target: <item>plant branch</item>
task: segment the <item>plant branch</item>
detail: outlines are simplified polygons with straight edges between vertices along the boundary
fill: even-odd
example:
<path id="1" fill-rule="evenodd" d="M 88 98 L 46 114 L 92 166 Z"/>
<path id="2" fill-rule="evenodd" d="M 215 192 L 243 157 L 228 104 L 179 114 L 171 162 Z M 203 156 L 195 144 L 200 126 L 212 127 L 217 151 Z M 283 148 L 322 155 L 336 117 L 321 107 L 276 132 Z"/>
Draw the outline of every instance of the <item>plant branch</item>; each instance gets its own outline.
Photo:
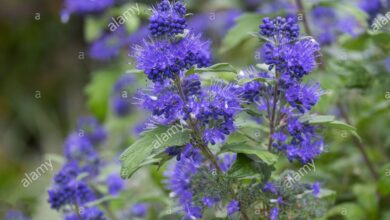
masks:
<path id="1" fill-rule="evenodd" d="M 270 132 L 269 137 L 268 150 L 271 151 L 272 147 L 273 138 L 272 137 L 273 134 L 275 129 L 275 125 L 276 111 L 278 99 L 278 87 L 277 78 L 274 89 L 273 99 L 271 115 L 270 126 Z M 276 78 L 278 77 L 274 77 Z"/>

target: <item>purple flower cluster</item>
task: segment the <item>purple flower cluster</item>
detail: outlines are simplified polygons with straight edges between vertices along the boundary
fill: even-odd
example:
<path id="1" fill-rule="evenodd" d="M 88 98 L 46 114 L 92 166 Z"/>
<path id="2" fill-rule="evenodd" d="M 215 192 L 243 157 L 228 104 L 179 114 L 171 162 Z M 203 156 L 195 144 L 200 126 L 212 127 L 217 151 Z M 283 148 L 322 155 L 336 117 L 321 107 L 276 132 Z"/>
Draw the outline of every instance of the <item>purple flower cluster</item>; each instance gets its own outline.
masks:
<path id="1" fill-rule="evenodd" d="M 132 100 L 131 98 L 133 93 L 132 87 L 135 83 L 136 79 L 135 78 L 132 74 L 128 73 L 126 73 L 119 78 L 114 85 L 112 90 L 111 101 L 111 108 L 116 115 L 120 117 L 122 117 L 126 116 L 131 112 Z"/>
<path id="2" fill-rule="evenodd" d="M 309 112 L 318 101 L 322 93 L 318 83 L 312 83 L 306 84 L 302 83 L 302 78 L 312 72 L 317 66 L 316 58 L 320 48 L 318 43 L 313 39 L 307 37 L 299 38 L 299 29 L 294 19 L 283 19 L 279 17 L 273 20 L 265 17 L 264 24 L 260 26 L 260 33 L 272 40 L 265 44 L 262 49 L 264 56 L 265 63 L 269 65 L 269 70 L 274 70 L 275 74 L 272 79 L 276 81 L 278 87 L 266 84 L 258 86 L 261 92 L 260 96 L 254 96 L 259 109 L 267 111 L 268 115 L 270 119 L 275 118 L 274 126 L 282 125 L 278 129 L 273 131 L 271 145 L 274 149 L 284 152 L 290 161 L 298 160 L 303 163 L 307 163 L 320 154 L 323 150 L 323 141 L 320 135 L 316 134 L 316 128 L 308 123 L 299 121 L 299 117 L 304 114 Z M 242 87 L 247 94 L 255 94 L 250 92 L 250 86 L 246 84 Z M 275 106 L 275 112 L 271 109 Z"/>
<path id="3" fill-rule="evenodd" d="M 188 129 L 194 130 L 193 137 L 190 142 L 184 146 L 172 146 L 166 149 L 165 153 L 172 157 L 176 156 L 177 161 L 170 171 L 166 173 L 167 179 L 167 187 L 178 200 L 181 205 L 186 218 L 191 219 L 201 218 L 204 208 L 212 206 L 216 203 L 221 201 L 224 195 L 209 197 L 203 195 L 201 199 L 193 190 L 194 185 L 192 183 L 194 177 L 202 179 L 201 171 L 215 169 L 214 165 L 219 164 L 221 171 L 226 173 L 235 161 L 235 156 L 226 156 L 222 159 L 217 159 L 216 163 L 210 165 L 202 155 L 198 146 L 207 147 L 208 143 L 215 144 L 225 141 L 227 136 L 235 130 L 234 117 L 242 110 L 241 105 L 243 101 L 241 88 L 233 84 L 229 84 L 221 81 L 206 87 L 201 84 L 200 76 L 193 74 L 188 74 L 187 70 L 197 67 L 205 67 L 210 65 L 211 58 L 209 50 L 209 42 L 203 42 L 198 34 L 186 33 L 182 36 L 175 36 L 179 31 L 173 31 L 160 24 L 166 14 L 169 19 L 177 13 L 184 17 L 186 9 L 182 3 L 178 2 L 170 4 L 166 1 L 162 1 L 154 12 L 150 22 L 150 32 L 153 37 L 167 35 L 165 38 L 155 38 L 151 41 L 145 42 L 143 46 L 136 48 L 135 57 L 138 69 L 142 70 L 153 83 L 149 91 L 138 91 L 135 98 L 141 106 L 151 112 L 150 121 L 156 124 L 169 125 L 180 122 Z M 232 213 L 236 211 L 235 202 L 231 208 Z M 155 31 L 158 26 L 161 32 Z M 166 25 L 171 25 L 170 20 Z"/>
<path id="4" fill-rule="evenodd" d="M 48 201 L 52 208 L 65 213 L 65 218 L 70 220 L 79 219 L 78 215 L 70 211 L 76 208 L 83 211 L 79 213 L 83 219 L 94 220 L 105 220 L 104 213 L 95 207 L 86 207 L 85 204 L 98 199 L 101 195 L 91 188 L 90 183 L 95 180 L 104 164 L 97 151 L 96 147 L 104 142 L 106 138 L 106 130 L 92 117 L 84 117 L 79 119 L 77 126 L 75 131 L 69 135 L 65 142 L 65 147 L 64 151 L 66 162 L 58 173 L 53 177 L 53 186 L 48 192 L 49 197 Z M 107 187 L 110 194 L 115 195 L 123 189 L 123 181 L 118 174 L 110 174 L 107 180 Z"/>
<path id="5" fill-rule="evenodd" d="M 173 196 L 177 197 L 182 207 L 185 214 L 188 219 L 195 219 L 202 218 L 203 209 L 212 207 L 223 199 L 225 195 L 219 195 L 211 197 L 204 197 L 199 201 L 195 200 L 199 198 L 192 189 L 195 187 L 192 182 L 193 177 L 199 174 L 200 170 L 206 168 L 207 172 L 211 172 L 214 168 L 213 166 L 205 166 L 204 161 L 205 158 L 200 154 L 199 149 L 194 148 L 192 144 L 187 144 L 181 152 L 179 160 L 166 171 L 165 175 L 167 178 L 166 184 L 168 189 L 172 191 Z M 236 159 L 236 155 L 231 155 L 227 154 L 217 160 L 222 170 L 225 173 L 229 170 Z M 228 213 L 230 216 L 239 210 L 239 202 L 235 200 L 231 200 L 227 207 Z M 202 176 L 201 177 L 205 181 L 209 181 Z M 201 205 L 196 205 L 200 203 Z"/>
<path id="6" fill-rule="evenodd" d="M 353 37 L 356 36 L 361 28 L 359 23 L 354 16 L 346 16 L 340 15 L 336 13 L 335 9 L 331 7 L 319 6 L 315 6 L 310 12 L 311 18 L 316 25 L 314 28 L 315 35 L 317 40 L 322 46 L 329 45 L 336 41 L 339 34 L 345 33 Z"/>
<path id="7" fill-rule="evenodd" d="M 110 60 L 118 56 L 122 47 L 127 44 L 128 40 L 127 33 L 124 27 L 119 27 L 116 31 L 105 33 L 93 42 L 90 46 L 89 51 L 88 51 L 91 58 L 96 60 L 103 61 Z"/>
<path id="8" fill-rule="evenodd" d="M 202 217 L 202 210 L 200 206 L 196 206 L 193 202 L 193 193 L 191 190 L 191 181 L 192 177 L 196 174 L 202 165 L 203 161 L 203 156 L 199 152 L 199 150 L 195 148 L 189 143 L 183 150 L 179 161 L 177 161 L 172 170 L 167 172 L 166 175 L 168 178 L 167 184 L 167 188 L 173 192 L 174 196 L 178 197 L 179 202 L 183 208 L 183 210 L 186 214 L 187 217 L 195 219 Z"/>
<path id="9" fill-rule="evenodd" d="M 115 0 L 65 0 L 64 3 L 64 8 L 61 16 L 63 21 L 66 22 L 68 19 L 70 14 L 74 13 L 77 14 L 87 14 L 100 12 L 111 6 L 115 3 Z"/>
<path id="10" fill-rule="evenodd" d="M 275 141 L 272 145 L 279 151 L 284 151 L 287 157 L 291 161 L 298 160 L 305 164 L 309 162 L 324 151 L 324 145 L 322 137 L 316 133 L 316 130 L 314 126 L 307 123 L 300 122 L 298 118 L 290 117 L 287 123 L 287 126 L 277 133 L 273 135 Z"/>
<path id="11" fill-rule="evenodd" d="M 271 19 L 267 17 L 263 19 L 263 24 L 260 25 L 260 34 L 263 36 L 271 38 L 275 38 L 277 40 L 287 39 L 292 40 L 296 39 L 299 35 L 300 28 L 295 19 L 291 17 L 286 18 L 280 17 L 275 18 L 277 19 Z"/>
<path id="12" fill-rule="evenodd" d="M 294 80 L 299 80 L 305 75 L 313 71 L 316 66 L 316 56 L 320 48 L 318 43 L 312 39 L 305 39 L 294 42 L 290 42 L 281 44 L 275 43 L 266 43 L 263 48 L 264 60 L 266 64 L 270 65 L 271 70 L 275 67 L 276 71 L 280 72 L 283 75 L 281 76 L 285 81 L 287 83 Z"/>
<path id="13" fill-rule="evenodd" d="M 210 65 L 211 57 L 209 50 L 210 43 L 202 41 L 200 35 L 188 34 L 185 38 L 173 42 L 169 39 L 162 39 L 144 43 L 143 47 L 137 47 L 134 55 L 137 62 L 137 68 L 144 71 L 148 78 L 154 82 L 160 82 L 168 79 L 173 79 L 177 76 L 184 70 L 189 69 L 193 66 L 204 67 Z"/>
<path id="14" fill-rule="evenodd" d="M 150 19 L 149 30 L 152 36 L 156 37 L 163 36 L 167 36 L 165 35 L 172 36 L 178 34 L 184 33 L 184 29 L 188 27 L 185 19 L 186 9 L 185 5 L 179 1 L 171 4 L 168 0 L 164 0 L 158 4 L 157 9 L 154 10 L 152 15 Z"/>

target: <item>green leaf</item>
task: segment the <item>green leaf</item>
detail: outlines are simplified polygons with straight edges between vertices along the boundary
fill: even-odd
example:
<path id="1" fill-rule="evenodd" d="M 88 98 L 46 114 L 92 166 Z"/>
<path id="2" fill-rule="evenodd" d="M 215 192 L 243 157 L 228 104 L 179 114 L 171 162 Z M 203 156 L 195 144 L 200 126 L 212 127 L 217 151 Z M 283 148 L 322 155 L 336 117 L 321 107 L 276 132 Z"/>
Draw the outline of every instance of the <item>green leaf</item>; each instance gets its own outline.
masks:
<path id="1" fill-rule="evenodd" d="M 331 218 L 333 219 L 337 219 L 356 220 L 366 220 L 367 218 L 364 211 L 361 206 L 355 203 L 342 203 L 332 208 L 327 212 L 325 216 L 319 219 L 322 220 L 332 219 L 329 217 L 332 217 L 336 216 L 340 218 Z"/>
<path id="2" fill-rule="evenodd" d="M 225 53 L 230 50 L 236 47 L 246 40 L 250 39 L 252 37 L 251 33 L 259 31 L 258 30 L 258 26 L 264 16 L 260 14 L 256 13 L 246 13 L 242 15 L 236 20 L 236 25 L 232 28 L 229 31 L 226 36 L 223 40 L 220 52 Z"/>
<path id="3" fill-rule="evenodd" d="M 357 198 L 358 202 L 365 210 L 369 216 L 368 220 L 369 219 L 378 219 L 377 213 L 378 215 L 379 202 L 376 193 L 377 189 L 375 184 L 357 184 L 355 185 L 354 185 L 352 190 Z"/>
<path id="4" fill-rule="evenodd" d="M 85 92 L 88 98 L 87 104 L 90 110 L 94 115 L 100 119 L 104 119 L 107 113 L 108 108 L 109 104 L 109 100 L 110 94 L 112 90 L 112 86 L 117 79 L 118 75 L 118 71 L 114 70 L 101 70 L 101 71 L 94 73 L 91 82 L 85 87 Z"/>
<path id="5" fill-rule="evenodd" d="M 351 131 L 356 131 L 356 128 L 344 122 L 340 121 L 336 121 L 338 120 L 330 122 L 327 125 L 327 126 L 335 128 L 342 130 Z"/>
<path id="6" fill-rule="evenodd" d="M 230 144 L 224 145 L 221 149 L 222 151 L 226 151 L 245 154 L 254 155 L 261 160 L 267 164 L 270 165 L 274 164 L 277 161 L 278 157 L 278 156 L 266 150 L 256 149 L 253 148 L 246 144 L 242 142 L 240 143 Z"/>
<path id="7" fill-rule="evenodd" d="M 260 177 L 260 173 L 258 173 L 253 165 L 254 161 L 247 157 L 243 154 L 238 154 L 235 162 L 228 172 L 229 176 L 237 178 L 243 178 L 248 179 Z"/>
<path id="8" fill-rule="evenodd" d="M 150 131 L 146 132 L 137 140 L 123 152 L 120 158 L 121 162 L 122 162 L 121 173 L 122 178 L 130 178 L 133 173 L 137 170 L 144 165 L 155 163 L 156 161 L 149 157 L 152 154 L 153 150 L 158 150 L 163 149 L 170 146 L 177 146 L 187 144 L 190 140 L 190 131 L 186 129 L 182 129 L 182 125 L 173 125 L 169 127 L 164 126 L 160 126 Z"/>
<path id="9" fill-rule="evenodd" d="M 209 67 L 203 68 L 194 68 L 188 71 L 187 72 L 187 76 L 188 74 L 197 73 L 204 73 L 209 72 L 213 73 L 222 72 L 226 72 L 237 73 L 237 71 L 231 64 L 227 63 L 217 63 L 219 64 L 215 64 Z"/>
<path id="10" fill-rule="evenodd" d="M 104 26 L 106 22 L 98 19 L 95 18 L 97 17 L 93 17 L 87 16 L 89 17 L 86 17 L 85 21 L 84 36 L 86 41 L 89 42 L 90 42 L 98 38 L 101 34 L 102 30 L 103 30 L 107 27 Z"/>
<path id="11" fill-rule="evenodd" d="M 301 123 L 302 122 L 307 122 L 311 124 L 320 124 L 329 123 L 335 120 L 335 117 L 331 115 L 305 115 L 300 118 Z"/>

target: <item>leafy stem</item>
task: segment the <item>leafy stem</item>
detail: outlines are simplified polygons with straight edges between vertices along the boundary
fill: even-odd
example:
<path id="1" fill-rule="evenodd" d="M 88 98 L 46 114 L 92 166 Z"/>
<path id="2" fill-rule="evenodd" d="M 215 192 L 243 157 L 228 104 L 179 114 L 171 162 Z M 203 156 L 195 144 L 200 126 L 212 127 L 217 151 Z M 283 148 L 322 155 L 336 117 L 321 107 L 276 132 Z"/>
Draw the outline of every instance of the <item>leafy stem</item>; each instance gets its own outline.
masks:
<path id="1" fill-rule="evenodd" d="M 221 168 L 220 167 L 216 158 L 212 152 L 210 150 L 204 143 L 202 139 L 202 133 L 199 129 L 197 121 L 193 120 L 190 115 L 190 117 L 188 117 L 188 121 L 191 128 L 194 133 L 194 137 L 196 144 L 196 145 L 209 160 L 213 165 L 216 169 L 218 173 L 223 173 Z M 182 87 L 182 83 L 179 75 L 177 75 L 174 81 L 175 85 L 176 86 L 179 93 L 179 95 L 184 103 L 185 104 L 187 103 L 187 99 L 185 97 L 184 92 Z M 240 210 L 241 216 L 241 218 L 245 220 L 249 220 L 249 218 L 247 214 L 246 214 L 244 210 Z M 236 196 L 236 192 L 235 194 L 233 187 L 229 187 L 230 191 L 235 198 Z"/>

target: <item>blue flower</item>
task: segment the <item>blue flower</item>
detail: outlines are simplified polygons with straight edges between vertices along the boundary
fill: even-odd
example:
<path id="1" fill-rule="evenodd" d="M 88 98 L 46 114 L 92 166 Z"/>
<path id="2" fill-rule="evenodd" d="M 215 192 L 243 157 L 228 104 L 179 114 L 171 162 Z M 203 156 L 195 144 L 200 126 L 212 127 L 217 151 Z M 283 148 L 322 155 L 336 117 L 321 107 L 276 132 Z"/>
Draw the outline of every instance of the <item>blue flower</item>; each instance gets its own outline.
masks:
<path id="1" fill-rule="evenodd" d="M 87 138 L 92 144 L 99 144 L 103 142 L 106 138 L 107 134 L 103 126 L 100 125 L 96 118 L 92 117 L 93 116 L 85 117 L 80 117 L 77 123 L 77 127 L 76 130 L 78 131 L 80 136 Z"/>
<path id="2" fill-rule="evenodd" d="M 143 46 L 137 46 L 134 55 L 137 62 L 137 68 L 144 71 L 148 78 L 154 82 L 161 82 L 167 79 L 173 79 L 179 75 L 183 70 L 187 70 L 196 65 L 199 67 L 204 67 L 210 65 L 211 57 L 209 50 L 210 43 L 206 41 L 202 41 L 200 35 L 189 34 L 185 37 L 177 42 L 172 42 L 166 39 L 148 42 L 145 41 Z"/>
<path id="3" fill-rule="evenodd" d="M 76 201 L 78 205 L 80 205 L 93 200 L 96 198 L 93 192 L 84 182 L 78 181 L 73 181 L 68 184 L 64 186 L 56 186 L 52 189 L 48 190 L 49 197 L 48 201 L 53 209 L 59 209 L 63 206 L 69 204 L 74 204 Z"/>
<path id="4" fill-rule="evenodd" d="M 279 41 L 285 40 L 289 41 L 294 40 L 298 38 L 300 29 L 299 26 L 294 18 L 290 17 L 286 18 L 278 17 L 274 19 L 270 19 L 269 17 L 265 17 L 264 19 L 263 17 L 263 24 L 260 25 L 260 34 L 266 37 L 273 37 L 277 39 Z"/>
<path id="5" fill-rule="evenodd" d="M 116 0 L 93 0 L 95 1 L 87 0 L 65 0 L 64 3 L 64 9 L 63 9 L 61 14 L 62 20 L 63 22 L 67 22 L 70 14 L 74 13 L 79 14 L 88 14 L 93 13 L 100 12 L 113 5 L 115 1 Z"/>
<path id="6" fill-rule="evenodd" d="M 66 158 L 70 161 L 74 160 L 79 161 L 89 161 L 95 159 L 97 156 L 97 154 L 93 147 L 93 146 L 90 141 L 79 134 L 75 133 L 71 133 L 65 141 L 65 148 L 64 153 Z"/>
<path id="7" fill-rule="evenodd" d="M 293 107 L 297 109 L 302 113 L 305 113 L 306 111 L 310 111 L 313 106 L 317 103 L 321 94 L 321 92 L 319 89 L 319 83 L 318 83 L 310 85 L 296 84 L 289 87 L 288 88 L 285 92 L 285 97 L 288 103 Z"/>
<path id="8" fill-rule="evenodd" d="M 201 208 L 193 204 L 193 193 L 191 190 L 191 180 L 193 176 L 197 173 L 202 164 L 203 158 L 198 149 L 194 148 L 190 143 L 183 150 L 180 160 L 175 163 L 172 170 L 168 170 L 164 175 L 168 178 L 167 183 L 167 188 L 173 192 L 174 196 L 178 197 L 178 199 L 183 208 L 183 210 L 188 218 L 201 218 L 202 214 Z"/>
<path id="9" fill-rule="evenodd" d="M 220 199 L 216 198 L 204 197 L 202 200 L 203 204 L 207 207 L 210 208 L 220 201 Z"/>
<path id="10" fill-rule="evenodd" d="M 359 7 L 363 10 L 369 14 L 369 22 L 371 23 L 375 18 L 377 14 L 381 12 L 382 6 L 383 8 L 381 1 L 379 0 L 360 0 L 359 3 Z"/>
<path id="11" fill-rule="evenodd" d="M 321 188 L 321 184 L 318 182 L 314 182 L 316 183 L 312 184 L 311 188 L 313 191 L 313 195 L 317 197 L 319 196 Z"/>
<path id="12" fill-rule="evenodd" d="M 141 218 L 146 216 L 147 211 L 148 207 L 147 204 L 143 203 L 136 203 L 138 204 L 134 204 L 131 209 L 131 213 L 136 217 L 137 217 Z"/>
<path id="13" fill-rule="evenodd" d="M 108 174 L 106 181 L 106 182 L 108 189 L 109 194 L 113 195 L 117 195 L 121 192 L 124 187 L 124 181 L 117 173 L 113 173 L 109 175 Z"/>
<path id="14" fill-rule="evenodd" d="M 72 180 L 76 178 L 80 172 L 80 170 L 78 166 L 76 161 L 71 161 L 64 165 L 60 171 L 54 176 L 54 183 L 60 185 L 65 185 L 67 184 Z"/>
<path id="15" fill-rule="evenodd" d="M 150 30 L 152 36 L 157 37 L 166 35 L 170 36 L 172 35 L 184 33 L 184 29 L 188 26 L 184 17 L 186 11 L 186 6 L 181 2 L 176 2 L 172 4 L 167 1 L 168 0 L 164 0 L 158 4 L 157 9 L 153 11 L 153 15 L 150 18 L 149 30 Z"/>
<path id="16" fill-rule="evenodd" d="M 167 89 L 168 90 L 157 92 L 152 93 L 156 95 L 150 95 L 142 91 L 138 91 L 136 95 L 136 99 L 138 99 L 140 105 L 145 109 L 151 111 L 153 120 L 161 124 L 171 124 L 179 119 L 183 117 L 184 113 L 183 111 L 184 105 L 183 101 L 180 96 L 174 91 Z M 155 87 L 159 87 L 158 83 Z"/>
<path id="17" fill-rule="evenodd" d="M 125 29 L 120 27 L 116 30 L 108 33 L 105 33 L 97 39 L 91 44 L 88 52 L 91 58 L 96 60 L 103 61 L 107 61 L 112 59 L 118 56 L 120 52 L 120 49 L 128 42 L 126 30 Z"/>
<path id="18" fill-rule="evenodd" d="M 240 211 L 240 206 L 238 201 L 236 200 L 231 200 L 227 206 L 227 212 L 228 216 L 230 216 L 239 211 Z"/>
<path id="19" fill-rule="evenodd" d="M 271 209 L 270 220 L 277 220 L 279 213 L 279 208 L 275 207 Z"/>
<path id="20" fill-rule="evenodd" d="M 263 190 L 265 192 L 270 192 L 274 194 L 277 194 L 277 191 L 275 185 L 270 182 L 268 182 L 264 185 Z"/>
<path id="21" fill-rule="evenodd" d="M 266 64 L 270 65 L 270 69 L 276 66 L 276 70 L 284 75 L 288 75 L 290 79 L 295 79 L 299 80 L 305 75 L 309 73 L 314 70 L 317 64 L 316 60 L 317 54 L 320 48 L 318 43 L 313 39 L 304 39 L 292 43 L 288 43 L 280 45 L 275 45 L 268 43 L 264 45 L 264 58 Z M 291 82 L 284 82 L 285 84 L 289 84 Z"/>
<path id="22" fill-rule="evenodd" d="M 188 104 L 190 115 L 199 121 L 200 125 L 205 127 L 203 138 L 206 143 L 216 144 L 224 141 L 226 136 L 230 134 L 235 130 L 234 117 L 242 110 L 241 106 L 242 102 L 241 94 L 242 90 L 233 84 L 215 83 L 202 93 L 201 97 L 190 99 Z"/>
<path id="23" fill-rule="evenodd" d="M 184 94 L 186 97 L 193 96 L 193 95 L 197 96 L 201 95 L 201 84 L 200 77 L 197 75 L 189 75 L 183 79 L 182 85 Z"/>

